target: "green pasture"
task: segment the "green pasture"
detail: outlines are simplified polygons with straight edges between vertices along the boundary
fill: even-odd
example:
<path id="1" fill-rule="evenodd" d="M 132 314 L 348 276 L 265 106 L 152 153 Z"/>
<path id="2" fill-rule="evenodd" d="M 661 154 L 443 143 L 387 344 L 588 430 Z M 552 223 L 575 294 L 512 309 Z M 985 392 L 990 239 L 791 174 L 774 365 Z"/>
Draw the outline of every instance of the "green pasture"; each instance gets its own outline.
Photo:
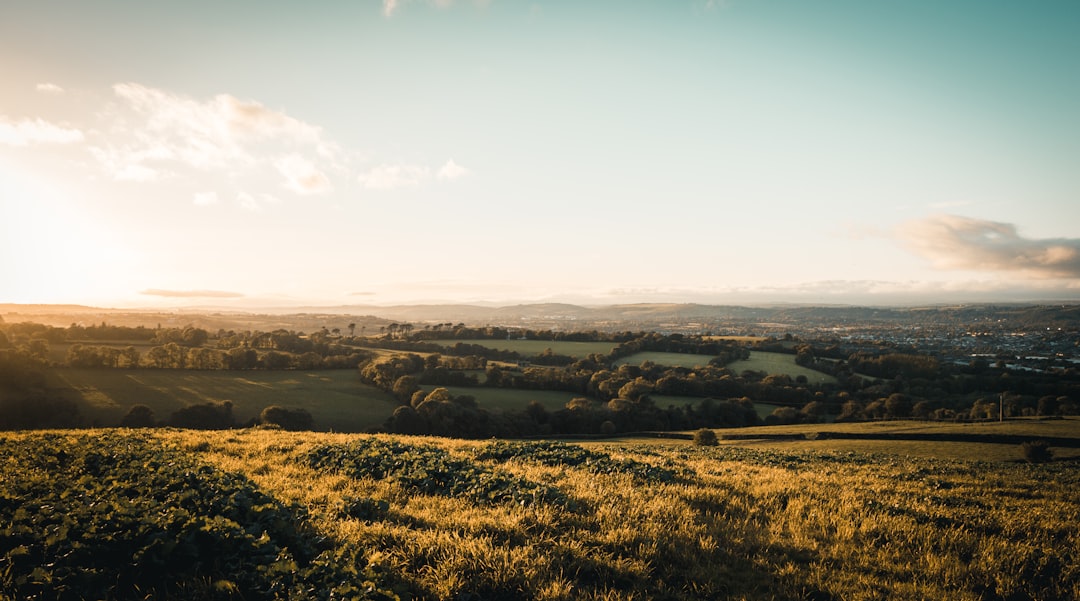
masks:
<path id="1" fill-rule="evenodd" d="M 689 368 L 706 365 L 715 357 L 711 355 L 682 353 L 660 352 L 639 352 L 616 361 L 616 365 L 622 365 L 627 364 L 636 366 L 646 361 L 652 362 L 656 364 L 672 367 L 682 367 Z"/>
<path id="2" fill-rule="evenodd" d="M 78 400 L 82 414 L 89 423 L 110 426 L 116 425 L 134 404 L 149 405 L 158 420 L 168 419 L 172 412 L 189 405 L 210 402 L 232 401 L 235 418 L 241 423 L 258 416 L 265 407 L 272 405 L 306 409 L 313 415 L 316 429 L 355 432 L 380 425 L 391 415 L 397 404 L 391 395 L 360 382 L 356 370 L 284 371 L 194 371 L 186 370 L 57 368 L 53 385 L 58 393 L 72 396 Z"/>
<path id="3" fill-rule="evenodd" d="M 523 390 L 477 387 L 458 387 L 450 386 L 445 388 L 454 396 L 470 395 L 476 398 L 478 406 L 486 410 L 507 411 L 519 411 L 524 409 L 530 401 L 537 401 L 549 411 L 556 411 L 564 408 L 569 401 L 583 395 L 559 391 Z M 437 386 L 425 385 L 421 389 L 429 392 Z"/>
<path id="4" fill-rule="evenodd" d="M 525 357 L 537 356 L 550 347 L 553 353 L 580 358 L 584 358 L 591 354 L 597 354 L 608 355 L 618 344 L 613 342 L 580 342 L 566 341 L 503 339 L 492 340 L 488 339 L 468 339 L 464 340 L 444 340 L 432 341 L 446 347 L 450 347 L 457 343 L 481 345 L 493 349 L 514 351 Z"/>
<path id="5" fill-rule="evenodd" d="M 751 351 L 749 359 L 736 361 L 725 366 L 737 374 L 747 370 L 764 372 L 768 374 L 783 374 L 795 378 L 803 374 L 811 384 L 837 383 L 835 377 L 796 364 L 794 355 L 773 352 Z"/>
<path id="6" fill-rule="evenodd" d="M 834 453 L 882 454 L 913 458 L 1016 462 L 1022 459 L 1019 445 L 988 442 L 947 440 L 903 440 L 904 434 L 932 434 L 947 437 L 951 435 L 990 437 L 1004 435 L 1027 437 L 1033 439 L 1060 438 L 1080 438 L 1080 418 L 1068 417 L 1056 420 L 1029 418 L 1012 419 L 1001 422 L 994 421 L 957 423 L 904 420 L 852 423 L 832 423 L 758 427 L 716 430 L 718 435 L 729 434 L 739 436 L 741 440 L 721 441 L 724 445 L 756 447 L 788 452 L 807 451 Z M 880 439 L 814 439 L 819 432 L 853 433 L 870 436 L 880 436 Z M 1052 447 L 1053 457 L 1064 460 L 1080 460 L 1080 448 Z M 807 439 L 777 440 L 776 435 L 806 435 Z M 770 438 L 752 439 L 753 434 L 760 434 Z"/>

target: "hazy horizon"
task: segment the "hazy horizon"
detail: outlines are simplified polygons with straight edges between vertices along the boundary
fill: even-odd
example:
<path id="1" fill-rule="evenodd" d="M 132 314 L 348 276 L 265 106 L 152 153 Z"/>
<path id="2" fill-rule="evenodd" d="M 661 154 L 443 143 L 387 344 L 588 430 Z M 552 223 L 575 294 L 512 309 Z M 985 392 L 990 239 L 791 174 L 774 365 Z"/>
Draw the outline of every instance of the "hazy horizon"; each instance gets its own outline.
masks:
<path id="1" fill-rule="evenodd" d="M 991 1 L 868 3 L 851 0 L 705 0 L 572 3 L 493 0 L 374 0 L 313 6 L 243 1 L 175 4 L 46 0 L 0 7 L 0 303 L 67 303 L 106 307 L 231 307 L 563 302 L 584 305 L 636 303 L 897 305 L 1080 300 L 1080 40 L 1080 4 L 1056 0 L 1035 5 Z"/>

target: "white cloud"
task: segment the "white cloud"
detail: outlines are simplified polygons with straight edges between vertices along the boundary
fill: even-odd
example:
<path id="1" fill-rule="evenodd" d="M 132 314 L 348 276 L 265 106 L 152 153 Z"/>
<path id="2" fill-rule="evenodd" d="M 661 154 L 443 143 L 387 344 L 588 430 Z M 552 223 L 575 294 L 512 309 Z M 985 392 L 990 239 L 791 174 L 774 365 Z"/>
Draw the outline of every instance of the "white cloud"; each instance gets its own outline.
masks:
<path id="1" fill-rule="evenodd" d="M 202 101 L 134 83 L 122 83 L 113 86 L 114 93 L 122 102 L 121 107 L 113 112 L 108 144 L 92 149 L 93 154 L 114 178 L 141 181 L 156 179 L 167 169 L 189 169 L 226 172 L 234 177 L 274 166 L 285 178 L 284 186 L 303 195 L 331 190 L 330 182 L 314 161 L 332 162 L 338 153 L 337 146 L 324 138 L 322 129 L 256 102 L 224 94 Z"/>
<path id="2" fill-rule="evenodd" d="M 218 196 L 216 192 L 210 191 L 212 192 L 204 192 L 196 193 L 193 198 L 194 204 L 198 206 L 207 206 L 217 204 L 219 200 Z"/>
<path id="3" fill-rule="evenodd" d="M 3 116 L 0 116 L 0 144 L 6 144 L 12 146 L 25 146 L 33 144 L 68 144 L 82 141 L 85 137 L 80 130 L 62 127 L 40 119 L 25 119 L 14 122 Z"/>
<path id="4" fill-rule="evenodd" d="M 57 85 L 52 83 L 42 83 L 36 85 L 35 89 L 39 92 L 51 94 L 60 94 L 64 92 L 64 89 Z"/>
<path id="5" fill-rule="evenodd" d="M 394 13 L 399 6 L 400 3 L 399 0 L 383 0 L 383 12 L 384 16 L 389 17 Z"/>
<path id="6" fill-rule="evenodd" d="M 460 166 L 451 159 L 440 168 L 438 175 L 439 179 L 453 180 L 467 175 L 471 173 L 469 169 Z"/>
<path id="7" fill-rule="evenodd" d="M 359 182 L 367 188 L 387 190 L 414 187 L 430 177 L 430 170 L 426 167 L 411 165 L 380 165 L 357 177 Z"/>
<path id="8" fill-rule="evenodd" d="M 330 192 L 333 188 L 327 176 L 317 169 L 313 163 L 299 155 L 293 154 L 278 159 L 274 164 L 277 169 L 286 179 L 285 186 L 296 193 L 304 195 L 317 194 Z"/>
<path id="9" fill-rule="evenodd" d="M 976 270 L 998 272 L 1011 272 L 1034 278 L 1080 278 L 1080 239 L 1031 239 L 1020 236 L 1015 225 L 953 215 L 938 215 L 903 224 L 896 229 L 897 238 L 917 254 L 929 260 L 937 269 Z"/>

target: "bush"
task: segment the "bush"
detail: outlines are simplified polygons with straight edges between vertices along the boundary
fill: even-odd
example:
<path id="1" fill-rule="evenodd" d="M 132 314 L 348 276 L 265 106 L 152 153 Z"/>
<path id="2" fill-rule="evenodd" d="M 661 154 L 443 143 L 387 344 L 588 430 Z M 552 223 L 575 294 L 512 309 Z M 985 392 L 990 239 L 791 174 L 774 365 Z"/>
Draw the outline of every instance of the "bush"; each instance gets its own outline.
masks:
<path id="1" fill-rule="evenodd" d="M 232 404 L 229 400 L 221 403 L 208 402 L 185 407 L 173 413 L 168 421 L 168 425 L 181 428 L 209 430 L 229 429 L 235 426 L 232 411 Z"/>
<path id="2" fill-rule="evenodd" d="M 696 431 L 693 436 L 693 444 L 699 446 L 717 446 L 719 442 L 718 438 L 714 431 L 706 428 L 703 428 Z"/>
<path id="3" fill-rule="evenodd" d="M 1048 442 L 1044 440 L 1034 440 L 1022 443 L 1021 448 L 1024 458 L 1031 463 L 1042 463 L 1052 461 L 1052 453 Z"/>
<path id="4" fill-rule="evenodd" d="M 156 424 L 155 416 L 151 408 L 145 405 L 138 404 L 131 407 L 127 414 L 123 417 L 120 423 L 120 427 L 135 428 L 141 428 L 154 427 Z"/>
<path id="5" fill-rule="evenodd" d="M 259 422 L 264 425 L 272 424 L 278 426 L 282 429 L 289 431 L 293 431 L 312 430 L 314 426 L 314 421 L 310 412 L 305 409 L 291 409 L 275 405 L 264 408 L 259 417 Z"/>

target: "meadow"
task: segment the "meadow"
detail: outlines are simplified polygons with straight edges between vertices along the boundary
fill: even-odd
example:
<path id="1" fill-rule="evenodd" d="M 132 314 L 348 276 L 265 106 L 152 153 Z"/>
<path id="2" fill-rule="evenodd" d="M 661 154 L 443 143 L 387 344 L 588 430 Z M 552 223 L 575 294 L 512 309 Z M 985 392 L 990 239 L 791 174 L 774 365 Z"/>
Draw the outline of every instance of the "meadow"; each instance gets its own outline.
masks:
<path id="1" fill-rule="evenodd" d="M 836 378 L 830 375 L 798 365 L 795 361 L 795 355 L 782 353 L 757 351 L 751 351 L 749 359 L 735 361 L 725 366 L 737 374 L 747 370 L 764 372 L 768 374 L 778 374 L 787 375 L 794 379 L 800 376 L 805 376 L 810 384 L 836 383 Z"/>
<path id="2" fill-rule="evenodd" d="M 619 365 L 628 365 L 637 366 L 646 361 L 664 366 L 693 368 L 699 366 L 706 366 L 714 357 L 710 355 L 684 353 L 656 352 L 647 351 L 637 353 L 618 359 L 614 364 Z"/>
<path id="3" fill-rule="evenodd" d="M 4 433 L 0 459 L 9 467 L 0 486 L 0 597 L 255 599 L 743 599 L 959 599 L 1080 599 L 1080 466 L 1072 460 L 1030 465 L 1013 459 L 988 462 L 971 442 L 947 442 L 955 451 L 938 457 L 911 456 L 903 449 L 852 450 L 827 440 L 803 442 L 808 446 L 767 447 L 752 439 L 705 447 L 678 440 L 588 443 L 474 441 L 247 429 L 221 432 L 167 430 Z M 1055 423 L 1011 422 L 984 429 L 991 434 L 1050 432 L 1080 438 L 1077 419 Z"/>
<path id="4" fill-rule="evenodd" d="M 188 405 L 211 402 L 232 401 L 235 418 L 242 423 L 257 416 L 266 407 L 272 405 L 306 409 L 314 416 L 316 429 L 355 432 L 382 425 L 399 403 L 389 394 L 360 382 L 355 370 L 284 371 L 251 370 L 247 371 L 201 371 L 187 370 L 55 368 L 53 386 L 64 394 L 76 394 L 82 414 L 90 424 L 117 425 L 133 404 L 149 406 L 159 420 L 167 419 L 172 412 Z"/>

